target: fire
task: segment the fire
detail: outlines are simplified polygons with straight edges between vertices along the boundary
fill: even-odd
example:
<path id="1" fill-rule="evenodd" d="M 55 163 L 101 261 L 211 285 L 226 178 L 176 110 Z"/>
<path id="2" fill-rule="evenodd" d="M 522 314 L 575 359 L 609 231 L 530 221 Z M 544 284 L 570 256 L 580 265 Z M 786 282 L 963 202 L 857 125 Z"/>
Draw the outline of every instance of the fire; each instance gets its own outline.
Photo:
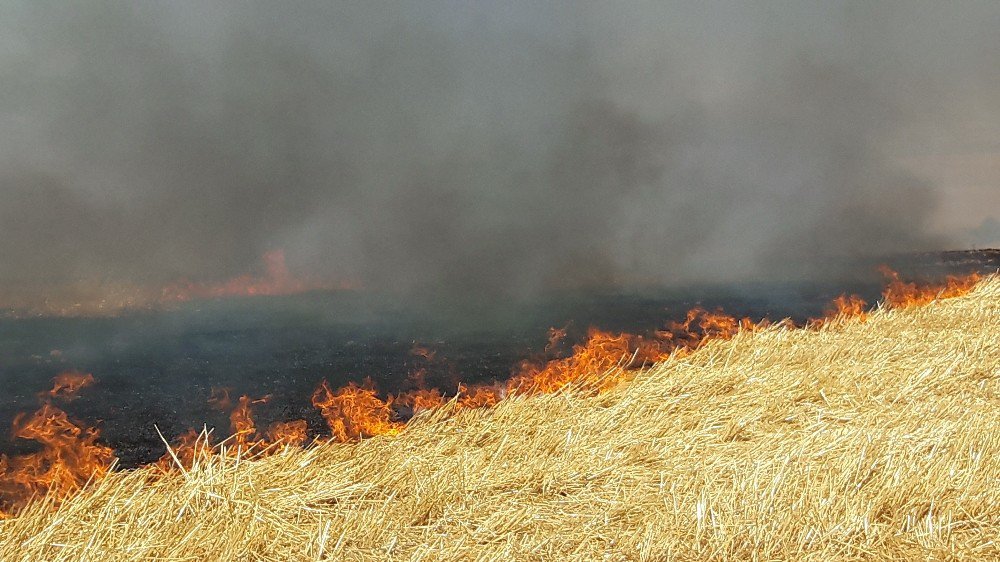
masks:
<path id="1" fill-rule="evenodd" d="M 397 417 L 396 407 L 409 408 L 414 414 L 439 408 L 450 402 L 459 410 L 494 406 L 508 396 L 556 392 L 570 385 L 585 392 L 600 393 L 611 389 L 643 367 L 694 350 L 710 340 L 725 339 L 770 325 L 766 319 L 759 322 L 697 307 L 690 310 L 682 321 L 669 322 L 664 329 L 647 336 L 590 329 L 584 342 L 575 345 L 567 357 L 522 362 L 508 381 L 494 384 L 461 385 L 451 397 L 437 389 L 424 387 L 426 369 L 415 370 L 408 379 L 419 388 L 382 399 L 369 378 L 361 385 L 350 383 L 334 391 L 324 379 L 310 399 L 325 419 L 334 441 L 349 442 L 380 435 L 398 435 L 407 425 Z M 14 421 L 14 437 L 40 442 L 42 451 L 12 458 L 0 455 L 0 519 L 32 497 L 48 493 L 61 498 L 79 488 L 90 478 L 103 476 L 113 462 L 112 449 L 97 443 L 98 430 L 81 428 L 50 402 L 54 399 L 71 400 L 80 389 L 94 383 L 93 375 L 69 370 L 54 377 L 52 389 L 39 394 L 43 406 L 31 416 L 20 415 Z M 213 388 L 209 402 L 221 410 L 230 409 L 230 438 L 213 447 L 209 432 L 190 430 L 177 438 L 170 452 L 156 464 L 166 471 L 191 466 L 200 455 L 229 454 L 258 458 L 286 446 L 304 446 L 309 439 L 306 420 L 274 423 L 262 435 L 255 422 L 252 405 L 268 401 L 269 395 L 255 400 L 243 394 L 233 407 L 229 388 Z M 883 294 L 883 305 L 893 308 L 907 307 L 965 294 L 980 280 L 978 274 L 949 278 L 942 284 L 922 286 L 901 280 L 896 272 L 883 268 L 889 282 Z M 833 300 L 824 317 L 810 321 L 806 327 L 817 327 L 834 318 L 867 318 L 867 303 L 856 295 L 843 295 Z M 281 255 L 268 261 L 269 279 L 291 286 Z M 566 328 L 550 328 L 545 351 L 550 353 L 566 336 Z M 428 363 L 436 361 L 437 352 L 415 343 L 409 353 Z"/>
<path id="2" fill-rule="evenodd" d="M 181 468 L 190 468 L 198 457 L 210 454 L 211 446 L 207 432 L 199 433 L 193 429 L 189 429 L 174 439 L 170 450 L 159 459 L 155 465 L 165 472 L 177 469 L 179 464 Z"/>
<path id="3" fill-rule="evenodd" d="M 531 394 L 555 392 L 571 384 L 582 390 L 600 393 L 616 386 L 635 370 L 697 348 L 710 340 L 731 338 L 740 332 L 760 329 L 771 324 L 766 318 L 758 321 L 696 307 L 688 312 L 683 321 L 673 321 L 649 338 L 634 334 L 609 332 L 591 327 L 585 342 L 574 346 L 570 356 L 543 361 L 525 361 L 505 384 L 460 386 L 454 401 L 458 409 L 489 407 L 512 394 Z M 314 392 L 313 404 L 320 409 L 336 441 L 348 441 L 370 436 L 398 434 L 406 425 L 395 419 L 394 405 L 409 407 L 415 413 L 441 407 L 450 399 L 438 389 L 420 388 L 381 400 L 369 380 L 363 387 L 352 383 L 334 392 L 325 380 Z M 899 281 L 898 275 L 892 272 L 892 280 L 884 294 L 885 304 L 893 308 L 925 303 L 938 298 L 948 298 L 967 293 L 979 280 L 979 276 L 951 277 L 942 285 L 920 286 Z M 811 320 L 806 326 L 818 326 L 832 318 L 845 317 L 867 318 L 867 302 L 855 295 L 843 295 L 833 300 L 823 318 Z M 566 328 L 550 328 L 546 352 L 552 350 L 565 336 Z M 434 352 L 416 344 L 410 354 L 432 360 Z M 411 373 L 410 382 L 423 383 L 425 370 Z M 780 323 L 794 328 L 789 320 Z"/>
<path id="4" fill-rule="evenodd" d="M 280 450 L 285 446 L 303 446 L 307 440 L 308 427 L 305 420 L 299 420 L 273 423 L 266 431 L 266 437 L 259 434 L 251 405 L 269 402 L 271 394 L 254 400 L 247 395 L 241 395 L 230 414 L 230 437 L 217 445 L 213 445 L 208 432 L 197 432 L 192 428 L 175 440 L 171 448 L 156 464 L 165 472 L 179 468 L 185 469 L 193 465 L 195 459 L 223 452 L 227 455 L 254 458 L 262 458 Z M 218 409 L 226 409 L 232 405 L 229 395 L 230 388 L 213 388 L 208 402 Z"/>
<path id="5" fill-rule="evenodd" d="M 825 318 L 831 318 L 844 317 L 865 319 L 867 316 L 868 305 L 866 301 L 857 295 L 840 295 L 832 301 L 831 305 L 825 310 Z"/>
<path id="6" fill-rule="evenodd" d="M 942 298 L 952 298 L 966 294 L 981 280 L 981 276 L 975 272 L 964 276 L 953 276 L 949 275 L 944 283 L 932 284 L 921 286 L 915 283 L 902 281 L 898 273 L 883 265 L 880 270 L 889 283 L 883 293 L 883 300 L 886 305 L 893 308 L 900 308 L 923 305 Z"/>
<path id="7" fill-rule="evenodd" d="M 754 330 L 762 325 L 748 318 L 738 318 L 726 314 L 719 310 L 712 312 L 699 307 L 689 310 L 684 321 L 680 322 L 673 321 L 668 324 L 667 329 L 656 332 L 657 336 L 664 340 L 672 342 L 675 348 L 696 349 L 705 341 L 711 339 L 729 339 L 742 330 Z"/>
<path id="8" fill-rule="evenodd" d="M 251 451 L 260 443 L 255 439 L 257 431 L 250 407 L 251 399 L 246 395 L 242 395 L 239 400 L 237 406 L 230 415 L 231 429 L 232 434 L 231 437 L 232 445 L 244 451 Z"/>
<path id="9" fill-rule="evenodd" d="M 277 422 L 273 424 L 268 428 L 267 433 L 268 438 L 272 443 L 290 446 L 304 446 L 308 439 L 308 428 L 306 420 L 297 420 L 286 422 Z"/>
<path id="10" fill-rule="evenodd" d="M 72 371 L 58 374 L 53 381 L 53 388 L 39 395 L 42 405 L 32 415 L 20 414 L 14 419 L 12 433 L 13 437 L 37 442 L 41 448 L 38 452 L 12 457 L 0 455 L 0 513 L 14 511 L 33 497 L 47 494 L 60 500 L 79 489 L 92 478 L 99 478 L 108 472 L 114 460 L 113 450 L 97 442 L 100 433 L 94 428 L 84 428 L 70 420 L 66 413 L 51 403 L 51 398 L 72 399 L 80 389 L 94 383 L 93 375 Z"/>
<path id="11" fill-rule="evenodd" d="M 395 403 L 410 407 L 416 413 L 442 406 L 447 400 L 444 395 L 437 389 L 418 389 L 402 394 L 396 398 Z"/>
<path id="12" fill-rule="evenodd" d="M 355 290 L 360 286 L 357 282 L 346 280 L 334 282 L 323 282 L 302 279 L 293 275 L 287 266 L 284 250 L 278 249 L 264 253 L 261 259 L 265 272 L 263 276 L 244 274 L 220 283 L 210 284 L 181 281 L 170 284 L 162 289 L 160 299 L 161 303 L 184 302 L 199 299 L 206 299 L 239 296 L 268 296 L 287 295 L 318 290 Z"/>
<path id="13" fill-rule="evenodd" d="M 667 358 L 679 350 L 695 348 L 708 339 L 731 337 L 741 330 L 754 329 L 759 325 L 746 318 L 736 318 L 720 312 L 710 312 L 699 308 L 690 312 L 684 322 L 675 322 L 652 338 L 626 333 L 617 333 L 591 328 L 585 341 L 575 346 L 569 356 L 545 361 L 523 361 L 508 382 L 498 384 L 460 385 L 454 399 L 456 409 L 473 409 L 493 406 L 508 396 L 516 394 L 525 395 L 555 392 L 571 384 L 582 390 L 599 393 L 614 387 L 636 370 Z M 312 404 L 320 409 L 335 441 L 352 441 L 371 436 L 398 434 L 406 425 L 397 419 L 394 406 L 408 407 L 415 413 L 441 407 L 451 399 L 435 388 L 420 388 L 382 399 L 369 380 L 362 386 L 352 383 L 337 390 L 331 389 L 325 380 L 313 393 Z M 552 328 L 549 332 L 549 351 L 565 337 L 566 328 Z M 416 345 L 410 355 L 433 359 L 435 353 Z M 421 369 L 410 375 L 410 382 L 423 383 L 425 371 Z"/>
<path id="14" fill-rule="evenodd" d="M 617 376 L 605 377 L 608 373 L 642 365 L 655 360 L 659 355 L 658 346 L 643 341 L 641 337 L 623 333 L 614 333 L 591 328 L 586 343 L 575 346 L 571 355 L 565 358 L 552 360 L 540 365 L 529 362 L 522 363 L 520 371 L 505 385 L 509 393 L 526 394 L 554 392 L 572 383 L 600 390 L 616 385 L 619 381 Z"/>
<path id="15" fill-rule="evenodd" d="M 430 362 L 434 360 L 436 356 L 436 351 L 429 348 L 425 346 L 414 343 L 410 351 L 410 355 L 414 357 L 419 357 L 428 362 Z"/>
<path id="16" fill-rule="evenodd" d="M 53 379 L 53 388 L 48 391 L 48 395 L 53 398 L 57 397 L 69 400 L 76 398 L 76 393 L 82 388 L 95 383 L 95 380 L 92 374 L 75 371 L 67 371 L 59 374 Z"/>
<path id="17" fill-rule="evenodd" d="M 391 396 L 386 400 L 380 399 L 370 380 L 366 380 L 362 387 L 352 382 L 336 391 L 332 391 L 325 379 L 312 395 L 312 404 L 319 409 L 332 433 L 335 440 L 343 442 L 379 435 L 393 435 L 402 430 L 404 424 L 393 420 L 394 414 L 392 407 L 393 400 Z"/>
<path id="18" fill-rule="evenodd" d="M 231 389 L 227 387 L 212 387 L 210 391 L 210 396 L 207 402 L 215 408 L 222 411 L 229 410 L 232 406 L 232 401 L 230 397 L 230 393 Z"/>
<path id="19" fill-rule="evenodd" d="M 469 409 L 495 406 L 506 394 L 506 390 L 502 387 L 478 385 L 471 387 L 464 385 L 459 385 L 459 389 L 457 403 L 459 407 Z"/>
<path id="20" fill-rule="evenodd" d="M 182 279 L 163 285 L 140 284 L 133 282 L 110 282 L 106 280 L 80 280 L 74 283 L 35 287 L 27 291 L 0 292 L 0 316 L 20 318 L 41 316 L 72 317 L 104 317 L 115 316 L 130 310 L 153 310 L 167 308 L 174 304 L 203 299 L 243 296 L 272 296 L 314 291 L 352 291 L 361 289 L 361 284 L 356 278 L 344 277 L 324 280 L 296 277 L 288 267 L 283 249 L 276 249 L 263 254 L 260 259 L 260 275 L 244 274 L 219 282 L 199 282 Z"/>

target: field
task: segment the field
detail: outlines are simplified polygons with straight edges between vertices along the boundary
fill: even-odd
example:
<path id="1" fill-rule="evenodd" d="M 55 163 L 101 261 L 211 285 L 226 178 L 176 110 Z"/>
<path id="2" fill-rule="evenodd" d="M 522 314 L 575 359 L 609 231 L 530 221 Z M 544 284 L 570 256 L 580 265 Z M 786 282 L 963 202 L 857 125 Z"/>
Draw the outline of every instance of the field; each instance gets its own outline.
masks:
<path id="1" fill-rule="evenodd" d="M 451 560 L 460 559 L 713 560 L 998 559 L 1000 552 L 1000 280 L 993 276 L 964 296 L 832 322 L 815 329 L 773 327 L 707 343 L 696 352 L 664 361 L 599 395 L 566 388 L 558 393 L 506 399 L 493 408 L 450 412 L 448 407 L 417 416 L 402 433 L 349 444 L 321 444 L 305 450 L 293 449 L 255 462 L 224 456 L 205 457 L 189 470 L 162 475 L 156 467 L 113 473 L 57 507 L 42 499 L 13 519 L 0 522 L 0 560 Z"/>

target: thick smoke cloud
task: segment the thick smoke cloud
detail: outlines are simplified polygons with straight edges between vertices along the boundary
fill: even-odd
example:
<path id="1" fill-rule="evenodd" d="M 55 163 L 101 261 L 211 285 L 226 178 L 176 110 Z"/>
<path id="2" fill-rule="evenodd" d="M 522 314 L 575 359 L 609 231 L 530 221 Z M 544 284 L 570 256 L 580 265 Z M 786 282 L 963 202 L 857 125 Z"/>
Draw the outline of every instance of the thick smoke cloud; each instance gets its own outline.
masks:
<path id="1" fill-rule="evenodd" d="M 0 14 L 0 123 L 6 133 L 0 143 L 0 286 L 106 280 L 154 285 L 179 279 L 217 280 L 255 270 L 261 253 L 282 247 L 293 270 L 305 276 L 358 279 L 372 289 L 525 295 L 551 287 L 685 282 L 824 272 L 823 265 L 862 256 L 948 246 L 946 233 L 975 225 L 941 224 L 940 202 L 959 195 L 899 163 L 911 145 L 942 147 L 928 132 L 970 116 L 1000 124 L 1000 82 L 996 68 L 1000 6 L 993 2 L 928 5 L 819 2 L 759 3 L 622 3 L 296 2 L 7 3 Z"/>

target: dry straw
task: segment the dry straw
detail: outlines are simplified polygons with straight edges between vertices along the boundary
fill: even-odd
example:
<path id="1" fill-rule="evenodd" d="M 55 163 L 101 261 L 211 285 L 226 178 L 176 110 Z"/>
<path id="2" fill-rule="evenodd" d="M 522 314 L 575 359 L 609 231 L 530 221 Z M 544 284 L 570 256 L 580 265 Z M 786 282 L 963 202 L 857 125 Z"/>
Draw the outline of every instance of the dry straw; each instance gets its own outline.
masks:
<path id="1" fill-rule="evenodd" d="M 710 343 L 694 354 L 663 363 L 604 394 L 589 397 L 574 391 L 505 400 L 494 408 L 449 414 L 447 409 L 417 418 L 402 435 L 286 452 L 254 462 L 218 456 L 200 462 L 189 471 L 151 479 L 154 468 L 112 474 L 56 508 L 43 502 L 31 505 L 18 518 L 0 523 L 0 560 L 460 560 L 464 559 L 719 560 L 1000 559 L 1000 279 L 993 277 L 967 295 L 916 308 L 875 313 L 865 321 L 834 322 L 814 331 L 776 327 Z"/>

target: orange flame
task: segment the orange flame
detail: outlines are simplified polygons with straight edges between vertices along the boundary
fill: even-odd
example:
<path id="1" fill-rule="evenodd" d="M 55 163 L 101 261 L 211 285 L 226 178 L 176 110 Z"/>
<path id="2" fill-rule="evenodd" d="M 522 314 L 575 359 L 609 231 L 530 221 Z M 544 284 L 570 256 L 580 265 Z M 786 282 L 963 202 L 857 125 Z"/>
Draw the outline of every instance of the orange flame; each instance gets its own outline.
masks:
<path id="1" fill-rule="evenodd" d="M 234 446 L 238 447 L 241 451 L 250 451 L 260 444 L 255 438 L 257 432 L 250 406 L 251 400 L 246 394 L 240 397 L 237 407 L 232 411 L 230 416 L 231 428 L 231 440 Z"/>
<path id="2" fill-rule="evenodd" d="M 0 455 L 0 513 L 16 510 L 33 497 L 48 494 L 59 501 L 80 488 L 90 479 L 103 476 L 110 468 L 114 459 L 113 449 L 96 442 L 100 433 L 94 428 L 83 428 L 69 419 L 66 413 L 51 403 L 50 398 L 70 399 L 82 388 L 94 382 L 93 375 L 70 371 L 54 377 L 52 390 L 40 394 L 41 407 L 31 415 L 20 414 L 14 418 L 12 434 L 15 438 L 30 440 L 40 443 L 41 451 L 13 457 Z"/>
<path id="3" fill-rule="evenodd" d="M 189 468 L 194 465 L 196 459 L 210 454 L 211 445 L 207 432 L 201 434 L 193 429 L 189 429 L 174 439 L 171 448 L 173 455 L 166 453 L 155 463 L 163 472 L 168 472 L 178 468 L 178 462 L 181 468 Z"/>
<path id="4" fill-rule="evenodd" d="M 313 405 L 319 408 L 331 431 L 335 440 L 343 442 L 377 435 L 396 434 L 401 430 L 404 424 L 393 420 L 392 397 L 384 401 L 380 399 L 369 379 L 362 387 L 352 382 L 336 391 L 332 391 L 325 379 L 314 392 L 312 398 Z"/>
<path id="5" fill-rule="evenodd" d="M 76 393 L 81 389 L 94 383 L 95 380 L 92 374 L 75 371 L 68 371 L 58 374 L 53 380 L 53 388 L 47 392 L 48 396 L 55 398 L 57 397 L 69 400 L 76 398 Z"/>
<path id="6" fill-rule="evenodd" d="M 415 343 L 414 343 L 410 351 L 410 355 L 415 357 L 419 357 L 429 362 L 434 360 L 436 356 L 436 351 L 432 350 L 425 346 Z"/>
<path id="7" fill-rule="evenodd" d="M 232 401 L 230 397 L 230 393 L 231 389 L 227 387 L 212 387 L 210 391 L 210 396 L 208 400 L 208 403 L 218 410 L 229 410 L 232 406 Z"/>
<path id="8" fill-rule="evenodd" d="M 655 332 L 652 340 L 633 334 L 608 332 L 591 327 L 586 342 L 574 346 L 571 356 L 540 362 L 524 361 L 511 379 L 502 385 L 460 385 L 455 404 L 459 409 L 488 407 L 513 394 L 552 393 L 572 384 L 581 389 L 599 393 L 612 388 L 628 377 L 631 371 L 699 347 L 709 340 L 728 339 L 743 331 L 752 331 L 771 325 L 767 318 L 757 322 L 749 318 L 738 318 L 722 312 L 695 307 L 689 311 L 683 321 L 669 323 L 665 329 Z M 313 404 L 320 409 L 336 441 L 348 441 L 370 436 L 399 433 L 406 425 L 394 419 L 393 404 L 409 406 L 415 413 L 443 406 L 449 399 L 439 390 L 422 388 L 382 400 L 369 381 L 363 386 L 351 384 L 334 392 L 325 380 L 313 394 Z M 898 274 L 891 272 L 891 282 L 885 292 L 885 304 L 893 307 L 908 306 L 961 295 L 969 291 L 981 278 L 976 274 L 960 277 L 949 277 L 944 285 L 923 287 L 899 281 Z M 823 318 L 811 320 L 806 326 L 818 326 L 834 317 L 867 317 L 867 302 L 855 295 L 842 295 L 834 300 Z M 565 329 L 550 328 L 547 352 L 565 337 Z M 434 353 L 416 345 L 410 354 L 432 359 Z M 423 382 L 425 372 L 421 370 L 410 376 L 412 382 Z M 780 323 L 794 328 L 789 320 Z"/>
<path id="9" fill-rule="evenodd" d="M 832 301 L 831 305 L 825 310 L 825 318 L 829 319 L 842 317 L 847 318 L 856 318 L 863 319 L 867 318 L 867 302 L 857 295 L 840 295 Z"/>
<path id="10" fill-rule="evenodd" d="M 415 413 L 436 408 L 444 404 L 447 400 L 443 394 L 437 389 L 419 389 L 404 393 L 396 398 L 395 403 L 410 407 Z"/>
<path id="11" fill-rule="evenodd" d="M 236 296 L 268 296 L 287 295 L 317 290 L 354 290 L 360 287 L 359 283 L 349 280 L 343 280 L 335 282 L 323 282 L 304 280 L 294 276 L 287 267 L 284 250 L 278 249 L 264 253 L 261 259 L 265 270 L 264 276 L 241 275 L 220 283 L 212 284 L 196 283 L 188 281 L 181 281 L 168 285 L 162 289 L 160 301 L 166 303 Z"/>
<path id="12" fill-rule="evenodd" d="M 457 404 L 459 408 L 473 409 L 493 406 L 506 396 L 506 389 L 502 387 L 477 385 L 470 387 L 463 385 L 459 385 L 459 390 Z"/>
<path id="13" fill-rule="evenodd" d="M 296 420 L 287 422 L 277 422 L 271 425 L 267 431 L 268 439 L 273 443 L 291 446 L 303 446 L 307 442 L 308 436 L 307 431 L 308 429 L 306 420 Z"/>
<path id="14" fill-rule="evenodd" d="M 617 384 L 618 377 L 604 377 L 609 371 L 625 369 L 649 362 L 659 356 L 657 346 L 648 344 L 641 337 L 623 333 L 613 333 L 591 328 L 586 343 L 573 347 L 573 352 L 569 357 L 552 360 L 540 365 L 529 362 L 522 363 L 520 370 L 506 385 L 508 393 L 526 394 L 554 392 L 572 383 L 595 387 L 598 391 Z"/>
<path id="15" fill-rule="evenodd" d="M 584 342 L 575 346 L 569 356 L 542 362 L 525 361 L 507 383 L 487 385 L 460 385 L 453 401 L 457 409 L 489 407 L 510 395 L 555 392 L 572 384 L 583 390 L 600 394 L 629 377 L 631 371 L 697 348 L 709 340 L 731 338 L 742 331 L 755 330 L 770 324 L 766 319 L 758 322 L 696 307 L 688 312 L 683 322 L 672 322 L 649 338 L 627 333 L 614 333 L 592 328 Z M 97 430 L 76 427 L 63 412 L 49 403 L 48 398 L 70 399 L 79 389 L 94 382 L 90 374 L 67 372 L 56 377 L 52 389 L 40 395 L 44 401 L 41 409 L 32 417 L 18 416 L 13 427 L 15 436 L 41 442 L 42 452 L 11 459 L 0 455 L 0 510 L 43 492 L 65 494 L 80 487 L 88 478 L 105 474 L 112 460 L 112 450 L 96 443 Z M 410 407 L 414 413 L 440 408 L 450 400 L 438 389 L 419 389 L 381 399 L 370 380 L 332 390 L 325 379 L 312 395 L 312 404 L 320 410 L 335 441 L 346 442 L 379 435 L 396 435 L 407 425 L 396 419 L 395 405 Z M 252 400 L 244 394 L 230 416 L 233 446 L 229 451 L 251 451 L 260 456 L 274 449 L 271 444 L 302 446 L 307 440 L 307 423 L 303 420 L 271 424 L 264 439 L 258 434 L 250 405 L 266 401 L 268 397 Z M 976 274 L 948 278 L 944 284 L 920 286 L 900 280 L 898 274 L 887 268 L 883 270 L 890 281 L 883 295 L 885 305 L 894 309 L 967 294 L 981 278 Z M 181 436 L 173 452 L 182 466 L 190 466 L 199 454 L 215 454 L 207 434 L 190 431 Z M 823 319 L 809 321 L 808 326 L 817 326 L 834 317 L 867 317 L 866 304 L 860 297 L 843 295 L 834 300 Z M 213 389 L 210 401 L 222 409 L 230 406 L 229 389 Z M 552 349 L 565 337 L 565 329 L 551 328 L 546 352 Z M 410 354 L 432 362 L 435 352 L 415 344 Z M 423 384 L 424 369 L 410 375 L 411 382 Z M 175 466 L 175 460 L 164 458 L 158 464 L 167 471 Z M 271 278 L 282 278 L 280 267 L 269 274 Z"/>
<path id="16" fill-rule="evenodd" d="M 739 319 L 721 313 L 696 309 L 689 314 L 684 322 L 674 323 L 657 340 L 626 333 L 614 333 L 592 328 L 585 342 L 575 346 L 568 357 L 541 362 L 524 361 L 516 374 L 504 384 L 484 385 L 460 385 L 455 401 L 456 409 L 491 407 L 511 394 L 552 393 L 574 383 L 581 389 L 599 393 L 614 387 L 635 370 L 666 358 L 680 349 L 697 346 L 707 339 L 731 337 L 741 330 L 754 329 L 759 325 L 746 318 Z M 398 434 L 406 424 L 396 420 L 393 405 L 409 407 L 416 413 L 440 407 L 450 400 L 439 390 L 422 388 L 381 399 L 369 380 L 362 386 L 352 383 L 335 391 L 324 380 L 313 394 L 313 405 L 320 409 L 336 441 L 351 441 L 366 437 Z M 565 329 L 550 329 L 550 343 L 563 338 Z M 411 375 L 411 381 L 423 381 L 423 370 Z"/>
<path id="17" fill-rule="evenodd" d="M 245 458 L 262 458 L 282 449 L 273 445 L 294 446 L 301 446 L 307 441 L 307 423 L 303 420 L 273 423 L 267 430 L 267 438 L 260 436 L 256 426 L 251 405 L 269 402 L 271 394 L 254 400 L 246 395 L 242 395 L 230 414 L 230 437 L 214 447 L 207 432 L 199 433 L 191 428 L 174 441 L 171 450 L 162 456 L 156 464 L 164 471 L 170 471 L 179 467 L 183 469 L 191 467 L 196 459 L 211 456 L 224 446 L 226 454 L 234 456 L 239 455 Z M 220 409 L 231 405 L 228 388 L 213 388 L 208 403 Z"/>
<path id="18" fill-rule="evenodd" d="M 883 300 L 886 305 L 892 308 L 902 308 L 927 304 L 935 300 L 961 296 L 969 292 L 981 279 L 980 275 L 976 273 L 960 276 L 953 276 L 949 275 L 944 283 L 928 284 L 921 286 L 913 282 L 903 282 L 897 272 L 886 266 L 880 266 L 880 272 L 888 279 L 888 284 L 883 293 Z"/>

